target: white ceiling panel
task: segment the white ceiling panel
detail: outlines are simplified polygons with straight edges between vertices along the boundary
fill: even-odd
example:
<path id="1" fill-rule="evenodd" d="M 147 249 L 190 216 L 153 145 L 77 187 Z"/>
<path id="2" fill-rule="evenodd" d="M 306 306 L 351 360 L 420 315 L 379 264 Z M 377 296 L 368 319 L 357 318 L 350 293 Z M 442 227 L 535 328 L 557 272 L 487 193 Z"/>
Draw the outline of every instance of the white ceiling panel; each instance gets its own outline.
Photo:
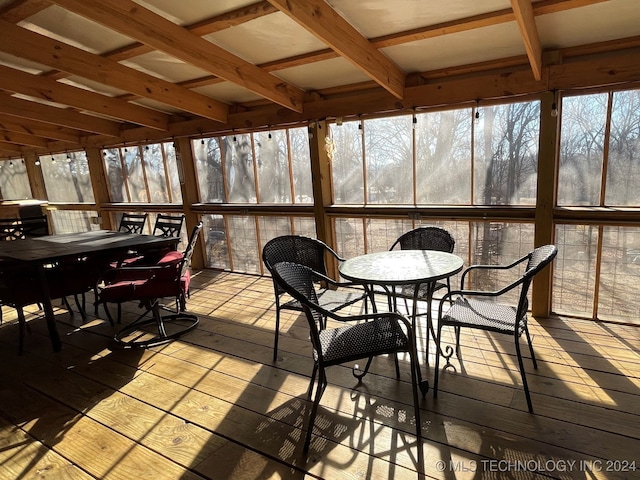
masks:
<path id="1" fill-rule="evenodd" d="M 246 89 L 238 85 L 228 82 L 222 82 L 216 84 L 203 87 L 194 88 L 193 90 L 197 92 L 216 99 L 230 104 L 257 101 L 263 98 Z"/>
<path id="2" fill-rule="evenodd" d="M 29 18 L 29 21 L 20 23 L 21 26 L 93 53 L 104 53 L 132 43 L 132 39 L 92 21 L 56 6 L 52 6 L 43 10 Z"/>
<path id="3" fill-rule="evenodd" d="M 610 0 L 606 2 L 600 3 L 577 9 L 556 13 L 552 15 L 543 15 L 536 18 L 536 22 L 543 47 L 548 49 L 568 47 L 612 40 L 640 35 L 640 0 Z M 611 12 L 615 10 L 615 16 Z"/>
<path id="4" fill-rule="evenodd" d="M 316 90 L 344 85 L 369 81 L 369 77 L 349 62 L 341 58 L 336 58 L 301 66 L 287 69 L 276 72 L 280 78 L 296 85 L 304 90 Z"/>
<path id="5" fill-rule="evenodd" d="M 17 57 L 13 55 L 2 52 L 0 52 L 0 64 L 13 68 L 20 70 L 26 71 L 33 74 L 39 74 L 46 71 L 51 70 L 48 67 L 32 61 L 25 59 Z"/>
<path id="6" fill-rule="evenodd" d="M 194 66 L 186 63 L 174 57 L 158 51 L 154 51 L 149 53 L 138 56 L 130 60 L 121 61 L 122 64 L 165 80 L 172 82 L 178 82 L 210 75 L 211 73 Z"/>
<path id="7" fill-rule="evenodd" d="M 79 77 L 74 76 L 70 76 L 59 80 L 60 83 L 63 83 L 80 88 L 107 95 L 110 96 L 117 96 L 127 94 L 128 92 L 104 85 L 100 83 Z"/>
<path id="8" fill-rule="evenodd" d="M 328 2 L 346 19 L 367 38 L 373 38 L 385 35 L 464 18 L 484 13 L 510 8 L 510 0 L 484 0 L 480 1 L 458 0 L 368 0 L 357 1 L 351 0 L 329 0 Z"/>
<path id="9" fill-rule="evenodd" d="M 326 49 L 327 45 L 318 39 L 283 13 L 274 13 L 251 21 L 204 37 L 217 45 L 254 64 L 260 64 L 309 52 Z"/>
<path id="10" fill-rule="evenodd" d="M 180 25 L 187 25 L 225 13 L 255 3 L 255 0 L 217 0 L 213 1 L 191 0 L 134 0 L 139 4 L 172 21 Z"/>
<path id="11" fill-rule="evenodd" d="M 526 54 L 525 48 L 517 26 L 513 24 L 502 24 L 494 26 L 433 38 L 385 48 L 381 50 L 407 73 L 418 72 L 423 72 L 461 65 L 465 65 Z"/>

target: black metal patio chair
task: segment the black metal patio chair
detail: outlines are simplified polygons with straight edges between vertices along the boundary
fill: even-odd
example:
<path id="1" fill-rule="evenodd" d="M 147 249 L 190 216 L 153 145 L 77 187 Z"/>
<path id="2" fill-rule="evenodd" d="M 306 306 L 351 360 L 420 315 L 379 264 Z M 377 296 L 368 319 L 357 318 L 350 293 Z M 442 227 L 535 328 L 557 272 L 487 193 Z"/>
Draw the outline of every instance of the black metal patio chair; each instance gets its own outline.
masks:
<path id="1" fill-rule="evenodd" d="M 443 228 L 435 226 L 425 226 L 416 228 L 401 235 L 392 245 L 389 250 L 393 250 L 399 248 L 403 250 L 434 250 L 452 253 L 455 247 L 455 240 L 449 231 Z M 425 300 L 429 298 L 429 288 L 432 289 L 431 293 L 444 288 L 450 291 L 450 280 L 447 276 L 446 282 L 437 282 L 433 285 L 422 284 L 419 288 L 417 294 L 417 299 Z M 396 294 L 406 299 L 413 299 L 415 292 L 415 285 L 403 285 L 396 288 Z"/>
<path id="2" fill-rule="evenodd" d="M 290 262 L 302 264 L 308 267 L 317 274 L 316 279 L 322 286 L 318 292 L 318 298 L 321 305 L 328 310 L 337 311 L 364 299 L 366 312 L 368 294 L 364 289 L 350 282 L 336 281 L 328 277 L 328 272 L 325 260 L 325 255 L 330 255 L 338 261 L 345 261 L 336 252 L 323 242 L 314 238 L 297 235 L 285 235 L 274 238 L 266 243 L 263 249 L 262 258 L 267 269 L 272 275 L 275 296 L 276 314 L 275 336 L 274 340 L 273 361 L 277 360 L 280 318 L 280 310 L 287 310 L 302 311 L 302 307 L 296 298 L 283 301 L 282 297 L 286 293 L 273 276 L 273 268 L 280 262 Z"/>
<path id="3" fill-rule="evenodd" d="M 538 248 L 508 265 L 473 265 L 464 270 L 462 274 L 460 290 L 454 290 L 445 294 L 439 304 L 437 339 L 437 350 L 433 389 L 435 398 L 438 390 L 440 351 L 441 353 L 442 329 L 445 325 L 455 327 L 456 345 L 456 355 L 460 357 L 460 328 L 476 329 L 513 336 L 518 363 L 529 412 L 533 412 L 532 405 L 519 343 L 520 336 L 524 333 L 527 340 L 534 368 L 538 368 L 527 324 L 528 294 L 530 285 L 535 275 L 552 262 L 557 254 L 557 247 L 553 245 L 545 245 Z M 470 272 L 495 270 L 508 271 L 518 271 L 524 267 L 524 270 L 510 283 L 492 291 L 486 291 L 465 289 L 465 280 Z M 519 289 L 517 305 L 511 305 L 504 299 L 505 295 Z M 453 352 L 452 346 L 447 346 L 445 357 L 448 365 Z M 452 299 L 454 304 L 445 311 L 444 307 L 449 304 Z"/>
<path id="4" fill-rule="evenodd" d="M 140 234 L 144 233 L 144 228 L 148 217 L 148 213 L 135 214 L 129 213 L 123 213 L 120 220 L 118 231 L 127 233 Z"/>
<path id="5" fill-rule="evenodd" d="M 279 262 L 274 265 L 272 273 L 278 285 L 299 303 L 308 321 L 313 354 L 314 365 L 307 394 L 310 401 L 313 395 L 313 389 L 317 376 L 317 382 L 304 445 L 304 451 L 308 451 L 310 445 L 314 423 L 320 401 L 327 384 L 326 368 L 333 366 L 362 359 L 370 359 L 377 356 L 407 352 L 410 358 L 411 378 L 417 438 L 420 446 L 421 430 L 420 410 L 418 392 L 421 379 L 411 324 L 404 316 L 393 312 L 343 316 L 322 306 L 314 285 L 316 273 L 307 266 L 288 262 Z M 327 317 L 338 321 L 343 325 L 337 328 L 326 328 Z M 400 374 L 396 363 L 396 372 L 399 379 Z"/>

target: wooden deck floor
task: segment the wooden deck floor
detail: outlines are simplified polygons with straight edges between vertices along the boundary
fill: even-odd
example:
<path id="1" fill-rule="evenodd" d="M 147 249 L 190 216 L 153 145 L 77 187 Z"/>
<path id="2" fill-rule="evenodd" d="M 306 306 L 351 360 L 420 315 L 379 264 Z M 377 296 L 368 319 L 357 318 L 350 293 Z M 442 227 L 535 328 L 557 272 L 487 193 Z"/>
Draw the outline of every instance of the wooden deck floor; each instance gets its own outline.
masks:
<path id="1" fill-rule="evenodd" d="M 275 364 L 271 362 L 274 318 L 272 285 L 269 279 L 235 274 L 199 272 L 188 308 L 200 316 L 199 328 L 171 344 L 146 350 L 109 350 L 109 339 L 115 330 L 101 318 L 91 318 L 85 323 L 59 308 L 58 322 L 64 345 L 62 352 L 53 354 L 44 322 L 33 307 L 24 355 L 17 355 L 17 330 L 12 309 L 4 308 L 5 323 L 0 328 L 0 479 L 194 479 L 343 478 L 362 479 L 573 478 L 640 478 L 640 328 L 570 319 L 531 321 L 539 365 L 537 372 L 525 358 L 535 414 L 528 414 L 510 339 L 479 333 L 463 332 L 463 364 L 455 362 L 457 372 L 444 372 L 437 401 L 430 390 L 422 404 L 423 455 L 418 455 L 412 409 L 408 368 L 401 363 L 401 379 L 396 381 L 392 359 L 377 359 L 363 384 L 358 386 L 348 366 L 332 368 L 316 425 L 317 430 L 308 456 L 301 449 L 309 406 L 305 395 L 312 366 L 304 318 L 292 313 L 283 314 L 280 358 Z M 425 367 L 424 374 L 432 380 L 434 367 Z"/>

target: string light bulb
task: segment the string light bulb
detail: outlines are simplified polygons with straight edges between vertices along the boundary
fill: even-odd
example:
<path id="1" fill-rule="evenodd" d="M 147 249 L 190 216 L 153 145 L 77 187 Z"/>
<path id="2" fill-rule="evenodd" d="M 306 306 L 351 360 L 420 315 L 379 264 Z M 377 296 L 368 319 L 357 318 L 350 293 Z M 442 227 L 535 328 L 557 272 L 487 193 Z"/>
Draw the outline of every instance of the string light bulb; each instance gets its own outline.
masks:
<path id="1" fill-rule="evenodd" d="M 556 117 L 558 116 L 558 112 L 557 103 L 555 102 L 553 102 L 551 106 L 551 113 L 550 111 L 551 116 L 555 118 Z"/>

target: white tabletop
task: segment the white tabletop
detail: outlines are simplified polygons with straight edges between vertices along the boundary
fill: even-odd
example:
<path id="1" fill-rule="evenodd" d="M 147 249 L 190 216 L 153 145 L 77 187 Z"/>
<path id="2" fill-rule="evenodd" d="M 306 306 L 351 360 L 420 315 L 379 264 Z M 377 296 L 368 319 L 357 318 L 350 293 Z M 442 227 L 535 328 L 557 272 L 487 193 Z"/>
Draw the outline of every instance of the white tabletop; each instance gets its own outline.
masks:
<path id="1" fill-rule="evenodd" d="M 434 281 L 451 276 L 462 270 L 463 260 L 458 256 L 450 253 L 432 250 L 393 250 L 362 255 L 347 260 L 340 264 L 339 271 L 342 277 L 355 282 L 382 285 L 416 284 Z"/>

